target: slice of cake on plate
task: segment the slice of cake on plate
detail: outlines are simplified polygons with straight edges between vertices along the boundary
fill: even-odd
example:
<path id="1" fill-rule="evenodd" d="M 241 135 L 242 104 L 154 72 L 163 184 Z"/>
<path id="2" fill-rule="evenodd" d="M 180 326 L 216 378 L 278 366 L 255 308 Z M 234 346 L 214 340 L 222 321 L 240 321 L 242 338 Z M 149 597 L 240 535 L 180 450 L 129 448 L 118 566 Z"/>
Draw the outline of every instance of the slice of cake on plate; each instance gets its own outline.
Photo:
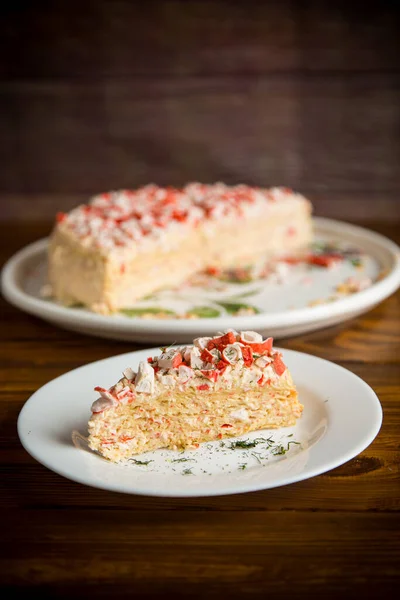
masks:
<path id="1" fill-rule="evenodd" d="M 161 354 L 139 363 L 137 370 L 127 367 L 121 379 L 109 389 L 95 387 L 101 396 L 92 404 L 92 415 L 88 427 L 90 448 L 111 461 L 118 462 L 140 453 L 161 448 L 178 449 L 195 449 L 202 442 L 237 436 L 256 430 L 292 426 L 301 415 L 303 408 L 288 369 L 282 359 L 281 353 L 272 347 L 272 337 L 264 340 L 259 333 L 248 331 L 238 333 L 231 330 L 218 336 L 194 339 L 193 345 L 164 349 Z"/>
<path id="2" fill-rule="evenodd" d="M 240 185 L 229 187 L 221 183 L 210 185 L 191 183 L 181 189 L 163 188 L 153 185 L 130 191 L 126 190 L 102 194 L 68 213 L 59 213 L 49 243 L 49 281 L 52 296 L 66 306 L 81 303 L 95 311 L 107 313 L 130 306 L 137 300 L 161 288 L 179 285 L 191 275 L 206 268 L 222 269 L 249 265 L 263 257 L 289 253 L 306 246 L 312 238 L 311 203 L 302 196 L 286 188 L 263 189 Z"/>

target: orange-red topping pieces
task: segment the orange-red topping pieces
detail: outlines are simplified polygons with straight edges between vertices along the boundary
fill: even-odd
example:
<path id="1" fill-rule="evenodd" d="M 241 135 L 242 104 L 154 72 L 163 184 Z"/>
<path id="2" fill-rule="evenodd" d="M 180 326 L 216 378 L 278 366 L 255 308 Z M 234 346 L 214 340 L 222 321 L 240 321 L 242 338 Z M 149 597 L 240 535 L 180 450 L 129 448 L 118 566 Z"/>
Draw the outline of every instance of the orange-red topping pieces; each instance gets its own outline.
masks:
<path id="1" fill-rule="evenodd" d="M 205 370 L 202 370 L 200 371 L 202 375 L 211 381 L 216 382 L 219 376 L 219 374 L 217 370 L 214 370 L 209 369 Z"/>
<path id="2" fill-rule="evenodd" d="M 256 343 L 240 342 L 246 344 L 246 346 L 250 347 L 254 353 L 256 353 L 262 355 L 270 354 L 272 350 L 273 340 L 273 338 L 268 338 L 268 339 L 261 343 Z"/>
<path id="3" fill-rule="evenodd" d="M 202 361 L 206 362 L 207 363 L 213 363 L 214 359 L 214 357 L 213 355 L 206 347 L 201 353 L 200 357 Z"/>
<path id="4" fill-rule="evenodd" d="M 67 218 L 67 214 L 63 212 L 58 212 L 56 215 L 56 220 L 59 224 Z"/>
<path id="5" fill-rule="evenodd" d="M 222 336 L 213 338 L 208 342 L 207 349 L 210 350 L 216 348 L 219 350 L 223 350 L 224 347 L 230 344 L 234 344 L 236 341 L 236 336 L 234 332 L 230 331 Z"/>
<path id="6" fill-rule="evenodd" d="M 244 366 L 249 367 L 253 364 L 254 360 L 253 355 L 252 348 L 248 346 L 244 346 L 241 350 L 242 351 L 242 355 L 244 362 Z"/>
<path id="7" fill-rule="evenodd" d="M 210 386 L 206 384 L 202 384 L 198 386 L 197 385 L 197 390 L 201 391 L 205 391 L 211 389 L 208 387 Z"/>
<path id="8" fill-rule="evenodd" d="M 343 262 L 343 256 L 339 254 L 328 254 L 320 255 L 316 254 L 307 256 L 307 263 L 323 267 L 329 267 L 339 262 Z"/>
<path id="9" fill-rule="evenodd" d="M 172 362 L 172 367 L 175 368 L 179 367 L 183 362 L 183 359 L 181 353 L 178 353 L 173 357 Z"/>
<path id="10" fill-rule="evenodd" d="M 283 362 L 279 353 L 275 354 L 273 359 L 272 366 L 275 372 L 278 376 L 280 376 L 285 372 L 286 368 L 285 364 Z"/>

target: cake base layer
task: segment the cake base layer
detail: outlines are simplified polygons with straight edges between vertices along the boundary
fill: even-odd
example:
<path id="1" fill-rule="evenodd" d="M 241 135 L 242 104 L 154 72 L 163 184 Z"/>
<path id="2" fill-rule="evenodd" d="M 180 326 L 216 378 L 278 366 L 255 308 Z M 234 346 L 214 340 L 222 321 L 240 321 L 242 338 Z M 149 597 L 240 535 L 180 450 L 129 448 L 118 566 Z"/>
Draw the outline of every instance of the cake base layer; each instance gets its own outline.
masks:
<path id="1" fill-rule="evenodd" d="M 273 204 L 255 217 L 229 218 L 221 222 L 216 221 L 203 223 L 192 229 L 178 229 L 167 234 L 161 239 L 144 244 L 140 252 L 135 248 L 116 249 L 108 252 L 84 244 L 72 231 L 61 224 L 57 226 L 51 238 L 49 249 L 49 280 L 54 298 L 65 305 L 82 304 L 98 312 L 111 312 L 134 305 L 137 300 L 162 288 L 180 285 L 191 275 L 209 267 L 215 267 L 220 269 L 250 265 L 263 257 L 282 255 L 304 248 L 312 240 L 312 226 L 309 203 L 304 202 Z"/>
<path id="2" fill-rule="evenodd" d="M 183 392 L 175 390 L 167 391 L 147 404 L 144 399 L 141 404 L 120 404 L 101 415 L 94 414 L 89 422 L 89 447 L 114 462 L 125 460 L 134 455 L 161 448 L 176 449 L 196 449 L 200 443 L 220 439 L 239 436 L 257 430 L 293 426 L 301 415 L 303 410 L 288 374 L 286 374 L 286 386 L 270 385 L 246 391 L 240 388 L 210 392 L 199 392 L 195 389 L 188 389 Z"/>

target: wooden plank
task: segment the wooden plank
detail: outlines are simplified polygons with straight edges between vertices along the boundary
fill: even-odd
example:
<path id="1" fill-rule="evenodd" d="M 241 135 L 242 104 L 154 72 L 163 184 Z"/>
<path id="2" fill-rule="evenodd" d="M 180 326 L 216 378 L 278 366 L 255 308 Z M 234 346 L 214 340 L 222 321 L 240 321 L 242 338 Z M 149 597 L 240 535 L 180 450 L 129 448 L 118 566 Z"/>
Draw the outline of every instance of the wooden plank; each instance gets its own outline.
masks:
<path id="1" fill-rule="evenodd" d="M 388 362 L 396 359 L 398 348 L 398 319 L 400 303 L 400 293 L 398 292 L 365 314 L 336 326 L 327 328 L 292 338 L 276 338 L 276 344 L 312 354 L 317 353 L 330 360 L 362 360 L 366 362 Z M 23 345 L 26 340 L 30 348 L 32 337 L 40 337 L 44 346 L 48 343 L 53 350 L 58 349 L 63 352 L 80 345 L 84 359 L 86 358 L 85 349 L 90 348 L 93 356 L 101 358 L 105 356 L 127 352 L 145 346 L 139 344 L 120 341 L 107 341 L 103 339 L 66 331 L 42 320 L 24 313 L 0 299 L 4 320 L 2 331 L 3 339 Z M 370 342 L 365 343 L 365 336 L 369 336 Z"/>
<path id="2" fill-rule="evenodd" d="M 14 48 L 13 61 L 5 51 L 1 72 L 4 78 L 69 78 L 95 79 L 100 77 L 159 76 L 175 76 L 230 73 L 253 73 L 294 68 L 298 54 L 296 44 L 296 26 L 291 8 L 276 2 L 254 3 L 251 10 L 241 3 L 201 1 L 189 2 L 152 2 L 139 3 L 126 1 L 110 2 L 102 0 L 77 6 L 66 2 L 54 2 L 45 8 L 25 6 L 22 10 L 9 10 L 4 23 L 3 49 Z"/>
<path id="3" fill-rule="evenodd" d="M 3 510 L 32 508 L 37 510 L 58 509 L 118 508 L 132 512 L 144 510 L 157 510 L 190 512 L 194 510 L 221 511 L 255 511 L 338 512 L 352 511 L 359 512 L 398 512 L 400 508 L 398 489 L 399 485 L 399 452 L 394 443 L 399 425 L 398 415 L 392 427 L 384 428 L 371 446 L 355 458 L 338 468 L 313 478 L 284 487 L 230 496 L 180 499 L 176 498 L 155 498 L 121 494 L 95 488 L 90 488 L 69 480 L 47 469 L 29 456 L 16 438 L 9 448 L 1 452 L 1 463 L 4 476 L 0 482 L 0 505 Z M 391 441 L 385 442 L 388 433 Z"/>
<path id="4" fill-rule="evenodd" d="M 85 193 L 71 193 L 67 194 L 57 193 L 50 194 L 42 193 L 0 193 L 0 203 L 1 207 L 0 216 L 0 224 L 5 221 L 12 223 L 15 228 L 20 223 L 29 224 L 27 223 L 32 222 L 40 225 L 40 221 L 49 221 L 43 225 L 39 237 L 46 237 L 50 232 L 57 212 L 68 212 L 79 205 L 88 201 L 91 194 Z M 5 185 L 8 188 L 7 178 Z M 18 186 L 22 185 L 19 181 Z"/>
<path id="5" fill-rule="evenodd" d="M 239 182 L 260 185 L 283 185 L 321 195 L 328 193 L 370 192 L 390 197 L 391 214 L 395 214 L 395 199 L 400 187 L 400 176 L 397 164 L 400 147 L 397 131 L 400 89 L 393 75 L 364 75 L 350 78 L 275 78 L 230 79 L 196 78 L 148 80 L 134 83 L 105 82 L 101 84 L 35 83 L 11 83 L 3 85 L 1 97 L 4 139 L 10 143 L 3 146 L 4 169 L 0 172 L 0 190 L 10 193 L 57 194 L 89 194 L 122 187 L 133 187 L 151 182 L 181 185 L 189 180 Z"/>
<path id="6" fill-rule="evenodd" d="M 151 182 L 162 184 L 181 185 L 191 180 L 210 181 L 222 180 L 228 183 L 246 182 L 250 184 L 269 185 L 281 184 L 296 187 L 299 169 L 296 110 L 293 81 L 270 82 L 201 79 L 181 80 L 144 81 L 140 84 L 70 85 L 9 84 L 3 87 L 3 103 L 14 106 L 15 122 L 9 122 L 5 115 L 3 127 L 8 138 L 17 133 L 19 144 L 11 152 L 4 175 L 0 174 L 0 189 L 7 192 L 50 193 L 96 193 L 103 190 L 137 186 Z M 10 173 L 14 161 L 18 161 L 18 175 L 22 174 L 20 181 Z"/>
<path id="7" fill-rule="evenodd" d="M 380 71 L 398 69 L 399 41 L 398 33 L 399 21 L 399 13 L 389 1 L 381 3 L 379 11 L 374 10 L 367 4 L 363 4 L 361 11 L 359 3 L 349 2 L 332 3 L 314 0 L 299 3 L 296 19 L 299 44 L 301 55 L 300 61 L 301 67 L 310 73 L 322 71 L 364 71 L 373 70 Z"/>
<path id="8" fill-rule="evenodd" d="M 42 370 L 53 378 L 69 369 L 86 364 L 89 349 L 92 362 L 112 355 L 123 354 L 145 346 L 139 344 L 84 336 L 72 332 L 66 333 L 51 325 L 45 326 L 40 323 L 38 327 L 44 330 L 40 340 L 29 339 L 28 333 L 37 331 L 30 329 L 30 318 L 16 312 L 14 321 L 4 323 L 4 343 L 0 348 L 0 371 L 8 390 L 31 390 L 42 378 Z M 382 365 L 396 364 L 399 362 L 400 338 L 398 334 L 397 317 L 400 306 L 400 292 L 386 303 L 392 304 L 392 321 L 389 317 L 389 311 L 382 313 L 382 306 L 350 322 L 293 338 L 279 340 L 279 346 L 319 356 L 337 362 L 351 361 L 356 364 L 360 362 L 369 364 Z M 21 327 L 14 326 L 21 318 L 25 319 Z M 49 326 L 52 330 L 50 336 L 46 337 L 46 330 Z M 370 339 L 367 348 L 364 340 L 366 336 Z M 379 314 L 383 314 L 384 318 L 379 322 Z M 22 386 L 9 388 L 9 385 Z"/>
<path id="9" fill-rule="evenodd" d="M 300 188 L 321 194 L 325 193 L 369 191 L 378 194 L 384 191 L 392 193 L 393 198 L 397 197 L 400 184 L 398 161 L 400 154 L 400 139 L 395 133 L 398 129 L 398 106 L 400 102 L 400 86 L 397 78 L 376 75 L 367 77 L 357 76 L 347 79 L 340 77 L 329 79 L 321 77 L 306 79 L 300 84 L 299 97 L 299 153 L 302 158 L 302 174 L 300 178 Z"/>
<path id="10" fill-rule="evenodd" d="M 381 190 L 374 193 L 370 190 L 360 191 L 336 192 L 330 189 L 316 190 L 316 186 L 313 179 L 310 174 L 303 176 L 308 178 L 312 189 L 307 188 L 307 182 L 300 186 L 301 193 L 307 196 L 313 204 L 315 216 L 318 216 L 356 223 L 367 226 L 371 221 L 386 222 L 400 221 L 400 216 L 399 199 L 398 192 L 394 191 L 389 191 L 385 192 Z M 306 163 L 303 170 L 307 171 Z M 321 188 L 326 186 L 321 184 Z"/>
<path id="11" fill-rule="evenodd" d="M 138 76 L 149 77 L 199 75 L 258 75 L 273 71 L 289 71 L 398 69 L 398 16 L 389 3 L 383 3 L 378 12 L 343 3 L 337 4 L 314 2 L 268 2 L 190 1 L 149 1 L 140 3 L 125 1 L 110 2 L 99 0 L 78 5 L 61 1 L 35 6 L 26 3 L 7 8 L 2 20 L 2 46 L 0 72 L 3 78 L 53 79 L 64 78 L 91 80 L 108 77 L 115 78 Z"/>
<path id="12" fill-rule="evenodd" d="M 22 559 L 30 553 L 30 547 L 39 547 L 41 539 L 51 535 L 55 543 L 55 549 L 64 542 L 74 539 L 76 547 L 82 547 L 78 555 L 83 557 L 91 544 L 100 554 L 106 544 L 110 544 L 110 549 L 118 544 L 122 547 L 137 543 L 135 558 L 139 558 L 141 550 L 146 551 L 146 545 L 152 542 L 157 546 L 179 543 L 180 548 L 194 548 L 206 542 L 222 548 L 229 546 L 238 551 L 245 536 L 248 547 L 253 546 L 252 556 L 257 553 L 257 548 L 265 545 L 266 532 L 269 528 L 268 536 L 272 552 L 274 544 L 279 550 L 288 542 L 282 535 L 282 526 L 292 532 L 291 545 L 295 553 L 302 545 L 302 536 L 321 544 L 321 533 L 318 529 L 318 523 L 327 522 L 323 538 L 327 542 L 337 542 L 340 536 L 342 545 L 352 541 L 364 543 L 370 539 L 377 543 L 384 536 L 388 537 L 388 546 L 382 549 L 382 559 L 387 558 L 390 552 L 396 553 L 397 532 L 392 530 L 397 514 L 377 514 L 375 519 L 370 520 L 371 528 L 365 527 L 369 520 L 366 514 L 352 513 L 353 526 L 340 529 L 340 523 L 348 523 L 349 513 L 332 513 L 330 520 L 323 513 L 305 514 L 300 517 L 290 512 L 251 511 L 246 516 L 245 523 L 241 522 L 232 511 L 185 511 L 184 518 L 177 511 L 166 514 L 161 510 L 133 511 L 130 519 L 126 521 L 126 513 L 111 508 L 106 522 L 99 527 L 99 520 L 104 513 L 100 509 L 71 511 L 68 521 L 61 519 L 59 510 L 49 510 L 47 521 L 41 522 L 35 518 L 37 511 L 26 509 L 21 513 L 21 522 L 17 511 L 9 511 L 9 531 L 4 540 L 10 551 L 8 556 Z M 163 559 L 159 556 L 159 562 L 169 562 L 172 558 L 166 554 Z M 153 540 L 151 530 L 157 527 L 158 535 Z M 24 526 L 29 523 L 29 538 Z M 315 527 L 309 527 L 311 519 L 315 522 Z M 279 523 L 272 524 L 275 517 L 279 519 Z M 225 557 L 221 556 L 221 563 L 225 562 Z"/>
<path id="13" fill-rule="evenodd" d="M 71 511 L 66 520 L 59 511 L 47 510 L 45 519 L 35 511 L 9 512 L 6 538 L 7 556 L 1 563 L 2 581 L 9 585 L 91 585 L 96 587 L 129 582 L 139 597 L 162 586 L 168 590 L 185 587 L 185 594 L 194 587 L 198 593 L 216 596 L 216 591 L 227 593 L 248 591 L 259 598 L 261 589 L 268 589 L 269 593 L 294 589 L 294 598 L 307 591 L 326 595 L 325 590 L 344 591 L 350 587 L 353 593 L 373 588 L 387 593 L 397 580 L 399 553 L 397 534 L 398 517 L 394 514 L 343 514 L 293 513 L 233 512 L 223 511 L 186 513 L 143 511 L 139 514 L 108 510 L 105 519 L 103 510 Z"/>
<path id="14" fill-rule="evenodd" d="M 0 189 L 12 191 L 36 191 L 39 195 L 49 190 L 68 193 L 72 191 L 91 192 L 108 186 L 107 182 L 110 172 L 109 145 L 101 143 L 105 133 L 106 120 L 104 114 L 103 88 L 86 86 L 70 87 L 66 84 L 57 86 L 46 85 L 42 86 L 12 84 L 3 88 L 0 97 L 0 110 L 1 128 L 7 141 L 16 137 L 17 143 L 11 144 L 8 154 L 3 145 L 2 156 L 6 168 L 0 171 Z"/>

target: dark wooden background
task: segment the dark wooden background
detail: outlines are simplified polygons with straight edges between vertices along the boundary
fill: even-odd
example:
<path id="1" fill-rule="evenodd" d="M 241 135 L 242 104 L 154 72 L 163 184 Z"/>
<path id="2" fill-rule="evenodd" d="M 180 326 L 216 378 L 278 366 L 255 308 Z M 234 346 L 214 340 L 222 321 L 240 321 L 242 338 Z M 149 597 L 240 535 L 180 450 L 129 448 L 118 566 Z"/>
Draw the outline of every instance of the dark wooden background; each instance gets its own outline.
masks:
<path id="1" fill-rule="evenodd" d="M 355 221 L 400 219 L 400 26 L 395 2 L 364 3 L 354 2 L 151 1 L 97 0 L 76 2 L 67 0 L 26 2 L 15 0 L 1 9 L 0 120 L 0 185 L 1 217 L 6 220 L 50 220 L 57 210 L 66 210 L 95 192 L 153 182 L 178 185 L 190 180 L 291 186 L 311 197 L 317 214 Z"/>
<path id="2" fill-rule="evenodd" d="M 400 242 L 400 27 L 396 2 L 348 2 L 155 1 L 57 0 L 28 1 L 12 0 L 0 9 L 0 265 L 21 247 L 47 234 L 56 211 L 67 210 L 98 191 L 153 182 L 179 185 L 190 179 L 291 186 L 311 197 L 317 214 L 358 222 Z M 37 591 L 41 598 L 116 598 L 233 599 L 394 598 L 400 583 L 400 466 L 399 443 L 400 413 L 399 291 L 363 316 L 335 327 L 280 341 L 278 345 L 334 361 L 360 376 L 376 391 L 384 411 L 383 427 L 376 440 L 356 458 L 318 477 L 276 489 L 216 498 L 170 499 L 131 496 L 90 488 L 60 477 L 37 462 L 22 448 L 15 425 L 21 408 L 33 392 L 53 378 L 86 363 L 137 349 L 133 344 L 87 337 L 57 328 L 23 312 L 0 299 L 0 504 L 2 547 L 0 586 L 7 600 Z"/>

